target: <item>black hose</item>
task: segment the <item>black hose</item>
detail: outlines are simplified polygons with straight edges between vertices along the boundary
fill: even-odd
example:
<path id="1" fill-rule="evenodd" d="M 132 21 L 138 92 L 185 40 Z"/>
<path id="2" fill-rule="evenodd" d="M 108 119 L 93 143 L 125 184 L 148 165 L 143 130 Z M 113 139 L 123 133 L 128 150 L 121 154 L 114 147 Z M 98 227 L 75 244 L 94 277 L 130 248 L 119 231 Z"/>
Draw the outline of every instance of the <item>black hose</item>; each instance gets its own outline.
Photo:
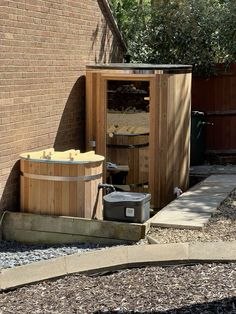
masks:
<path id="1" fill-rule="evenodd" d="M 96 216 L 97 208 L 99 197 L 100 188 L 101 189 L 106 189 L 106 191 L 108 194 L 112 192 L 115 192 L 116 191 L 114 186 L 110 184 L 104 183 L 105 184 L 99 183 L 98 185 L 98 189 L 95 202 L 92 214 L 92 219 L 97 219 Z"/>
<path id="2" fill-rule="evenodd" d="M 108 192 L 107 193 L 115 192 L 116 190 L 114 186 L 110 184 L 104 183 L 105 184 L 100 183 L 98 186 L 98 190 L 103 189 L 104 189 Z"/>

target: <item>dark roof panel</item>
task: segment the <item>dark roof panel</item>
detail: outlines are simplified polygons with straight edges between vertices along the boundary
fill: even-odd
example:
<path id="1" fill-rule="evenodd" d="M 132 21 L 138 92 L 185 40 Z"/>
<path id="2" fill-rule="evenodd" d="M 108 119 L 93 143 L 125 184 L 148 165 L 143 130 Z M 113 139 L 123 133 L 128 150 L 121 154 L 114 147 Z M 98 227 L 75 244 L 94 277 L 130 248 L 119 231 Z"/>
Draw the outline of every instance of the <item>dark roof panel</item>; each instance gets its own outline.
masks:
<path id="1" fill-rule="evenodd" d="M 118 69 L 130 70 L 128 69 L 135 70 L 177 70 L 179 69 L 190 70 L 192 69 L 192 65 L 174 64 L 152 64 L 134 63 L 111 63 L 107 64 L 91 64 L 86 66 L 87 69 L 114 69 L 120 70 Z"/>

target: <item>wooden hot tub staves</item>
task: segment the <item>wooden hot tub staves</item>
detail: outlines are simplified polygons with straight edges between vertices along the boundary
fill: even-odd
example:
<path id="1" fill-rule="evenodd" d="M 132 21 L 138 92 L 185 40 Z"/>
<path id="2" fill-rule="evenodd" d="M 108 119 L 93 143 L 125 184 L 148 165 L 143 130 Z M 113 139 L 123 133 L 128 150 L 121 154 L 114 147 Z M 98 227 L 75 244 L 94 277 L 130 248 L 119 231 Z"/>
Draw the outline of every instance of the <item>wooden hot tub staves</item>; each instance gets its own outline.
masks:
<path id="1" fill-rule="evenodd" d="M 125 135 L 118 134 L 114 134 L 112 138 L 108 136 L 107 141 L 107 160 L 118 165 L 128 164 L 129 170 L 126 177 L 125 184 L 130 186 L 131 190 L 134 186 L 135 191 L 142 192 L 146 191 L 143 186 L 148 184 L 148 167 L 149 159 L 148 161 L 149 138 L 149 134 L 123 134 Z"/>
<path id="2" fill-rule="evenodd" d="M 20 192 L 21 196 L 20 208 L 22 212 L 40 214 L 58 215 L 89 218 L 95 218 L 102 219 L 102 196 L 100 192 L 98 195 L 98 184 L 102 183 L 103 165 L 104 157 L 90 153 L 81 154 L 73 150 L 65 152 L 57 152 L 51 151 L 49 155 L 48 151 L 28 153 L 22 154 L 20 162 L 21 176 Z"/>

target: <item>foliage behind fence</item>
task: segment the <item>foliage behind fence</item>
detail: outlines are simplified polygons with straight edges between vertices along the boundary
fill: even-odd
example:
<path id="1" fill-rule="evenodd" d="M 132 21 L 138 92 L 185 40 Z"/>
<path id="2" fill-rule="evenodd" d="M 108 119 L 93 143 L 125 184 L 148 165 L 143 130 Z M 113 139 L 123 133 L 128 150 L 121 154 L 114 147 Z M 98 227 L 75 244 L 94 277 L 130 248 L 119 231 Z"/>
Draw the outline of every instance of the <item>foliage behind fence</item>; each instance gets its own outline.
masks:
<path id="1" fill-rule="evenodd" d="M 121 29 L 127 42 L 133 62 L 160 63 L 158 64 L 172 63 L 193 64 L 195 74 L 205 76 L 214 73 L 214 63 L 225 63 L 226 66 L 230 63 L 236 60 L 236 0 L 177 0 L 159 1 L 153 6 L 149 1 L 127 0 L 111 0 L 111 3 Z"/>

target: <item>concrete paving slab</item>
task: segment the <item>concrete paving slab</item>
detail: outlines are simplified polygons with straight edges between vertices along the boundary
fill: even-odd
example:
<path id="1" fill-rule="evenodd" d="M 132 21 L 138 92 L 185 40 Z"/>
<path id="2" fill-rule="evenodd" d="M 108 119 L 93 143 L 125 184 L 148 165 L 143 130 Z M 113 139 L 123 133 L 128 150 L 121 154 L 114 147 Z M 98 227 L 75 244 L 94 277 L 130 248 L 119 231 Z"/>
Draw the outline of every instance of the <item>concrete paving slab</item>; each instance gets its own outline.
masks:
<path id="1" fill-rule="evenodd" d="M 229 183 L 225 183 L 219 182 L 221 183 L 210 182 L 206 182 L 208 183 L 201 183 L 196 185 L 191 188 L 186 192 L 183 194 L 185 195 L 189 194 L 191 192 L 193 196 L 194 194 L 201 195 L 207 195 L 227 193 L 227 194 L 229 193 L 235 188 L 236 184 Z"/>
<path id="2" fill-rule="evenodd" d="M 62 276 L 67 274 L 66 266 L 64 257 L 60 257 L 49 260 L 32 263 L 27 265 L 20 266 L 13 268 L 4 269 L 0 271 L 0 290 L 4 290 L 20 286 L 34 282 L 38 282 L 39 281 Z"/>
<path id="3" fill-rule="evenodd" d="M 99 271 L 105 269 L 112 269 L 114 265 L 126 266 L 128 259 L 128 255 L 127 246 L 121 246 L 97 251 L 93 252 L 89 252 L 85 254 L 69 255 L 65 257 L 66 267 L 68 273 L 78 272 L 78 264 L 79 266 L 79 272 L 91 272 L 94 270 Z"/>
<path id="4" fill-rule="evenodd" d="M 218 242 L 180 243 L 160 244 L 133 246 L 126 246 L 111 248 L 104 250 L 55 258 L 50 260 L 37 262 L 26 265 L 0 271 L 0 291 L 6 290 L 48 279 L 64 276 L 68 274 L 90 272 L 97 273 L 104 271 L 118 270 L 128 267 L 151 265 L 164 265 L 203 262 L 236 262 L 236 241 L 230 242 Z"/>
<path id="5" fill-rule="evenodd" d="M 171 262 L 176 261 L 180 262 L 180 261 L 188 259 L 188 253 L 189 249 L 187 243 L 172 243 L 170 244 L 158 244 L 148 245 L 132 246 L 128 247 L 128 265 L 145 264 L 150 264 L 158 262 Z"/>
<path id="6" fill-rule="evenodd" d="M 212 197 L 223 198 L 223 199 L 226 198 L 231 191 L 231 189 L 229 192 L 225 192 L 217 191 L 217 189 L 208 191 L 204 189 L 201 189 L 197 190 L 189 190 L 180 196 L 179 196 L 178 200 L 179 199 L 190 197 L 202 197 L 206 196 L 212 198 Z"/>
<path id="7" fill-rule="evenodd" d="M 203 228 L 210 218 L 212 214 L 220 205 L 228 195 L 236 186 L 236 176 L 232 175 L 213 175 L 181 195 L 180 197 L 169 204 L 154 216 L 151 221 L 151 226 L 162 227 L 197 229 Z"/>
<path id="8" fill-rule="evenodd" d="M 216 208 L 220 202 L 224 200 L 224 197 L 220 196 L 215 196 L 211 197 L 207 196 L 197 197 L 188 196 L 180 198 L 172 202 L 159 212 L 156 214 L 156 218 L 164 217 L 164 216 L 172 214 L 175 215 L 179 212 L 187 212 L 192 213 L 190 212 L 205 213 L 212 213 L 212 207 Z M 154 221 L 153 219 L 152 222 Z"/>
<path id="9" fill-rule="evenodd" d="M 175 220 L 170 220 L 170 217 L 166 220 L 154 221 L 152 224 L 153 227 L 175 228 L 178 229 L 193 229 L 202 230 L 203 226 L 206 225 L 209 220 L 210 216 L 209 214 L 203 215 L 194 214 L 192 213 L 193 214 L 181 215 L 178 218 L 176 215 Z"/>
<path id="10" fill-rule="evenodd" d="M 184 228 L 182 227 L 197 229 L 201 229 L 208 221 L 211 216 L 213 211 L 217 209 L 220 202 L 225 198 L 221 196 L 214 198 L 210 198 L 206 196 L 202 197 L 183 197 L 176 200 L 171 203 L 158 213 L 156 214 L 154 219 L 151 221 L 151 225 L 155 227 L 169 227 Z"/>
<path id="11" fill-rule="evenodd" d="M 204 176 L 217 175 L 236 175 L 236 165 L 200 165 L 198 166 L 191 166 L 190 169 L 190 175 L 193 176 Z"/>
<path id="12" fill-rule="evenodd" d="M 212 175 L 205 179 L 203 182 L 208 183 L 208 182 L 225 183 L 232 183 L 236 188 L 236 175 L 232 174 L 233 175 Z"/>
<path id="13" fill-rule="evenodd" d="M 217 261 L 226 260 L 231 261 L 235 260 L 236 256 L 236 241 L 231 241 L 227 242 L 209 242 L 201 243 L 203 242 L 191 243 L 189 246 L 189 257 L 191 260 L 195 260 L 197 261 L 201 260 L 208 261 Z"/>

